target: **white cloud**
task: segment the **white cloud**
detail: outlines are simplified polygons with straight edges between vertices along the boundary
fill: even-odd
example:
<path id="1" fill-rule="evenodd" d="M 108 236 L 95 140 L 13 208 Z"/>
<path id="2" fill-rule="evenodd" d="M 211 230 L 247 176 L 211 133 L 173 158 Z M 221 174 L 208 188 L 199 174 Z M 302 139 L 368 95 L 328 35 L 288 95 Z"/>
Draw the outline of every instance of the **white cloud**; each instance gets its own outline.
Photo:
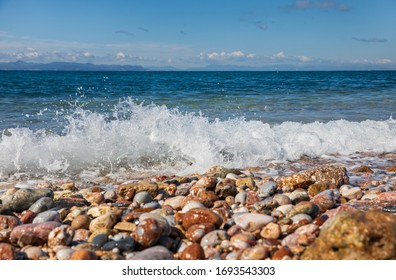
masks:
<path id="1" fill-rule="evenodd" d="M 286 56 L 283 51 L 281 51 L 279 52 L 271 57 L 274 57 L 272 58 L 279 59 L 285 59 L 286 57 Z"/>
<path id="2" fill-rule="evenodd" d="M 219 52 L 205 53 L 201 52 L 200 55 L 200 59 L 203 60 L 221 61 L 232 60 L 242 60 L 247 59 L 247 60 L 255 58 L 255 54 L 246 54 L 240 50 L 235 50 L 237 51 L 227 52 L 223 51 Z"/>
<path id="3" fill-rule="evenodd" d="M 126 56 L 123 52 L 119 51 L 121 52 L 116 53 L 116 56 L 117 60 L 122 60 L 120 61 L 125 60 Z"/>
<path id="4" fill-rule="evenodd" d="M 392 64 L 393 63 L 392 60 L 388 59 L 379 59 L 381 60 L 377 60 L 376 63 L 379 64 Z"/>
<path id="5" fill-rule="evenodd" d="M 310 58 L 310 57 L 302 55 L 303 56 L 297 56 L 297 59 L 300 61 L 306 63 L 304 62 L 309 62 L 313 60 Z"/>

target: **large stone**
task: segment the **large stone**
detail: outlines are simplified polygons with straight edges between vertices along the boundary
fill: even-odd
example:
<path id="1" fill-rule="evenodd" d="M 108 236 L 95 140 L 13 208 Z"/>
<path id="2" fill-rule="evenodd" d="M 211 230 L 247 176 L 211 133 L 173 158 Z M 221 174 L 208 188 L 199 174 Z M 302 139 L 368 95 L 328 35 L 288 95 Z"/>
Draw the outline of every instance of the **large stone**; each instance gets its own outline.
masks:
<path id="1" fill-rule="evenodd" d="M 55 228 L 61 225 L 59 222 L 50 221 L 52 222 L 46 222 L 38 224 L 26 224 L 17 226 L 12 230 L 10 238 L 11 242 L 18 243 L 18 245 L 22 247 L 26 245 L 41 245 L 47 242 L 49 233 Z"/>
<path id="2" fill-rule="evenodd" d="M 156 245 L 158 246 L 151 247 L 144 250 L 131 257 L 127 258 L 130 260 L 174 260 L 172 252 L 167 249 L 166 247 L 160 245 Z"/>
<path id="3" fill-rule="evenodd" d="M 374 259 L 396 259 L 396 215 L 375 211 L 365 211 L 353 210 L 341 213 L 324 223 L 319 236 L 316 240 L 303 254 L 301 258 L 305 260 L 316 259 Z"/>
<path id="4" fill-rule="evenodd" d="M 116 224 L 117 220 L 117 215 L 116 215 L 112 213 L 107 213 L 105 214 L 100 216 L 94 219 L 90 222 L 89 229 L 92 232 L 99 229 L 110 229 Z"/>
<path id="5" fill-rule="evenodd" d="M 48 197 L 53 198 L 53 192 L 48 189 L 31 189 L 25 188 L 27 189 L 12 188 L 5 192 L 1 197 L 2 204 L 4 208 L 8 208 L 16 212 L 21 212 L 28 209 L 34 203 L 39 199 L 43 197 Z"/>
<path id="6" fill-rule="evenodd" d="M 212 223 L 217 229 L 222 223 L 222 218 L 218 215 L 209 209 L 205 208 L 194 208 L 185 213 L 183 219 L 182 224 L 184 228 L 186 230 L 191 226 L 195 224 L 210 223 Z"/>
<path id="7" fill-rule="evenodd" d="M 6 215 L 0 215 L 0 230 L 11 230 L 19 224 L 20 224 L 20 222 L 17 217 Z"/>
<path id="8" fill-rule="evenodd" d="M 13 260 L 15 254 L 13 246 L 7 243 L 0 243 L 0 260 Z"/>
<path id="9" fill-rule="evenodd" d="M 349 179 L 347 173 L 346 167 L 330 166 L 319 166 L 319 167 L 301 172 L 290 176 L 285 177 L 281 177 L 277 179 L 277 185 L 282 188 L 283 191 L 292 191 L 298 188 L 307 188 L 311 185 L 319 182 L 323 182 L 328 183 L 330 188 L 335 188 L 340 186 L 344 184 L 349 184 Z"/>

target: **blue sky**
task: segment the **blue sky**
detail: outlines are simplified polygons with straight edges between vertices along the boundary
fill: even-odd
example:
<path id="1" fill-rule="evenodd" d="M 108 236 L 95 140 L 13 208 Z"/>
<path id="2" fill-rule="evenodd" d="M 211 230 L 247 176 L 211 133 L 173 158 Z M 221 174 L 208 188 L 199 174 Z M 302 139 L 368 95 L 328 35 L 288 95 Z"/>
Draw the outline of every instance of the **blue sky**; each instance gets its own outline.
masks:
<path id="1" fill-rule="evenodd" d="M 0 62 L 20 60 L 32 62 L 50 62 L 55 61 L 88 62 L 99 64 L 137 64 L 145 66 L 172 66 L 180 68 L 199 67 L 210 65 L 237 65 L 258 67 L 284 65 L 346 68 L 361 68 L 396 69 L 396 0 L 230 0 L 226 1 L 208 0 L 193 1 L 181 0 L 115 0 L 111 1 L 91 0 L 0 0 Z"/>

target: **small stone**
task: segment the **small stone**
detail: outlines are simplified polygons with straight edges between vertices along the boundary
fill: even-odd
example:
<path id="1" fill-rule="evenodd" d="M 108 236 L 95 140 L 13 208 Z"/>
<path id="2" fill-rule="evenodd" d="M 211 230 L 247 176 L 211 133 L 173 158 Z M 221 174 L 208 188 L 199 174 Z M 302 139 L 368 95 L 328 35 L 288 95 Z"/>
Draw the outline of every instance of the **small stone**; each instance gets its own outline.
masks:
<path id="1" fill-rule="evenodd" d="M 256 246 L 249 248 L 245 249 L 241 255 L 240 258 L 242 260 L 264 260 L 269 254 L 268 250 L 264 248 L 264 247 L 260 245 L 256 245 Z"/>
<path id="2" fill-rule="evenodd" d="M 281 235 L 281 227 L 277 224 L 273 222 L 270 222 L 261 230 L 260 235 L 263 238 L 267 238 L 278 239 Z"/>
<path id="3" fill-rule="evenodd" d="M 74 230 L 68 225 L 63 225 L 56 228 L 55 228 L 49 233 L 48 238 L 48 244 L 50 247 L 61 246 L 59 245 L 69 246 L 71 243 L 73 239 L 74 234 Z"/>
<path id="4" fill-rule="evenodd" d="M 148 248 L 130 257 L 126 259 L 130 260 L 174 260 L 173 255 L 171 251 L 165 247 L 160 245 L 158 245 L 150 248 Z"/>
<path id="5" fill-rule="evenodd" d="M 281 206 L 284 205 L 292 204 L 292 203 L 291 199 L 287 196 L 283 194 L 275 194 L 273 197 L 273 201 L 277 203 L 277 204 Z"/>
<path id="6" fill-rule="evenodd" d="M 396 164 L 395 164 L 391 166 L 390 166 L 385 169 L 387 172 L 396 172 Z"/>
<path id="7" fill-rule="evenodd" d="M 248 191 L 247 194 L 246 202 L 246 206 L 250 206 L 255 204 L 256 203 L 262 199 L 258 197 L 257 192 L 253 191 Z"/>
<path id="8" fill-rule="evenodd" d="M 114 229 L 119 231 L 126 232 L 132 232 L 136 230 L 137 226 L 133 223 L 122 221 L 123 222 L 118 222 L 114 227 Z"/>
<path id="9" fill-rule="evenodd" d="M 139 221 L 140 223 L 144 221 L 146 219 L 153 219 L 157 222 L 162 236 L 167 236 L 170 234 L 171 230 L 171 229 L 167 220 L 165 217 L 157 213 L 154 213 L 153 211 L 149 213 L 145 213 L 141 215 L 140 214 Z"/>
<path id="10" fill-rule="evenodd" d="M 100 248 L 105 244 L 108 242 L 108 235 L 106 234 L 99 234 L 95 235 L 90 243 L 96 247 L 96 248 Z"/>
<path id="11" fill-rule="evenodd" d="M 182 208 L 185 204 L 185 197 L 183 196 L 177 196 L 169 198 L 168 198 L 165 200 L 163 205 L 167 205 L 171 206 L 174 210 L 181 210 Z"/>
<path id="12" fill-rule="evenodd" d="M 362 165 L 360 166 L 355 168 L 351 170 L 351 172 L 356 173 L 373 173 L 374 171 L 370 168 L 368 166 Z"/>
<path id="13" fill-rule="evenodd" d="M 184 249 L 180 256 L 180 259 L 183 260 L 204 260 L 205 258 L 205 256 L 203 248 L 197 243 L 193 243 Z"/>
<path id="14" fill-rule="evenodd" d="M 232 185 L 228 185 L 218 184 L 215 189 L 215 192 L 219 197 L 224 199 L 225 198 L 229 196 L 233 197 L 234 196 L 237 194 L 238 194 L 238 190 L 236 186 Z"/>
<path id="15" fill-rule="evenodd" d="M 115 214 L 111 213 L 107 213 L 94 219 L 90 222 L 89 229 L 92 232 L 99 229 L 110 229 L 115 225 L 117 221 L 117 217 Z"/>
<path id="16" fill-rule="evenodd" d="M 277 186 L 276 182 L 272 181 L 268 181 L 258 188 L 258 196 L 262 198 L 266 198 L 272 196 L 270 195 L 274 194 L 277 188 Z"/>
<path id="17" fill-rule="evenodd" d="M 243 229 L 246 230 L 250 231 L 254 231 L 258 229 L 260 229 L 269 223 L 274 221 L 274 218 L 271 216 L 262 214 L 254 213 L 245 213 L 247 214 L 242 214 L 235 217 L 234 218 L 235 223 Z"/>
<path id="18" fill-rule="evenodd" d="M 349 200 L 356 199 L 361 199 L 363 195 L 363 194 L 362 190 L 358 187 L 353 187 L 349 185 L 343 185 L 342 187 L 341 185 L 340 191 L 341 195 Z"/>
<path id="19" fill-rule="evenodd" d="M 104 197 L 105 201 L 115 202 L 117 198 L 117 195 L 115 191 L 113 190 L 109 190 L 104 193 Z"/>
<path id="20" fill-rule="evenodd" d="M 53 192 L 48 189 L 27 189 L 29 188 L 24 189 L 12 188 L 7 191 L 2 195 L 0 199 L 4 208 L 8 208 L 16 212 L 21 212 L 28 209 L 35 202 L 39 199 L 43 197 L 49 197 L 53 198 Z"/>
<path id="21" fill-rule="evenodd" d="M 309 221 L 308 222 L 308 223 L 312 222 L 312 217 L 306 214 L 302 213 L 295 215 L 291 217 L 291 219 L 293 222 L 293 224 L 296 224 L 303 220 Z"/>
<path id="22" fill-rule="evenodd" d="M 71 227 L 76 230 L 77 229 L 89 229 L 89 226 L 91 222 L 91 218 L 87 215 L 83 214 L 81 214 L 77 216 L 72 220 Z"/>
<path id="23" fill-rule="evenodd" d="M 53 206 L 53 199 L 50 197 L 42 197 L 39 199 L 29 207 L 29 210 L 37 214 L 48 210 L 52 208 Z"/>
<path id="24" fill-rule="evenodd" d="M 241 249 L 245 249 L 252 246 L 256 245 L 257 242 L 255 237 L 254 236 L 251 232 L 242 232 L 234 234 L 231 238 L 230 237 L 231 245 L 234 247 Z"/>
<path id="25" fill-rule="evenodd" d="M 74 233 L 73 240 L 73 241 L 82 242 L 88 242 L 89 236 L 90 238 L 91 232 L 89 230 L 85 229 L 76 229 Z"/>
<path id="26" fill-rule="evenodd" d="M 26 255 L 27 255 L 28 259 L 33 260 L 39 260 L 43 258 L 47 257 L 47 255 L 41 248 L 36 246 L 32 246 L 22 250 Z"/>
<path id="27" fill-rule="evenodd" d="M 326 182 L 318 182 L 309 186 L 307 192 L 308 190 L 308 195 L 311 197 L 313 197 L 320 193 L 321 192 L 326 190 L 329 189 L 329 184 Z"/>
<path id="28" fill-rule="evenodd" d="M 246 204 L 247 194 L 246 192 L 239 192 L 235 197 L 235 203 L 240 205 L 244 205 Z"/>
<path id="29" fill-rule="evenodd" d="M 283 205 L 278 207 L 274 210 L 279 211 L 284 215 L 286 215 L 290 213 L 290 211 L 295 207 L 291 204 L 286 204 L 288 205 Z"/>
<path id="30" fill-rule="evenodd" d="M 249 177 L 247 178 L 240 178 L 235 181 L 235 185 L 239 188 L 245 189 L 243 188 L 249 188 L 251 190 L 256 190 L 256 186 L 254 181 L 253 178 Z"/>
<path id="31" fill-rule="evenodd" d="M 85 199 L 90 203 L 93 205 L 99 205 L 105 202 L 105 198 L 103 194 L 99 192 L 93 192 L 86 195 L 85 194 Z"/>
<path id="32" fill-rule="evenodd" d="M 289 212 L 288 216 L 289 218 L 301 213 L 310 215 L 313 219 L 314 218 L 319 214 L 320 210 L 318 206 L 315 203 L 306 201 L 303 201 L 299 203 Z"/>
<path id="33" fill-rule="evenodd" d="M 281 246 L 272 256 L 272 260 L 281 260 L 289 258 L 293 256 L 293 255 L 290 249 L 287 247 Z"/>
<path id="34" fill-rule="evenodd" d="M 335 205 L 336 201 L 335 195 L 333 190 L 329 189 L 330 190 L 325 190 L 321 192 L 312 198 L 311 201 L 312 202 L 319 206 L 320 211 L 323 212 L 327 210 L 332 208 Z"/>
<path id="35" fill-rule="evenodd" d="M 310 199 L 310 198 L 307 191 L 303 189 L 300 188 L 293 191 L 293 192 L 288 195 L 291 200 L 293 204 L 297 204 L 303 201 L 309 201 Z"/>
<path id="36" fill-rule="evenodd" d="M 136 202 L 140 204 L 143 204 L 151 202 L 153 199 L 150 193 L 146 191 L 142 191 L 137 193 L 136 193 L 133 199 L 133 202 Z"/>
<path id="37" fill-rule="evenodd" d="M 13 246 L 7 243 L 0 243 L 0 260 L 14 260 L 15 258 L 15 254 Z"/>
<path id="38" fill-rule="evenodd" d="M 222 241 L 225 240 L 229 240 L 229 237 L 225 230 L 215 230 L 213 231 L 212 231 L 203 236 L 200 243 L 201 247 L 205 248 L 206 247 L 215 246 L 221 244 Z"/>
<path id="39" fill-rule="evenodd" d="M 33 222 L 33 224 L 37 224 L 47 222 L 54 221 L 59 222 L 60 220 L 60 215 L 57 211 L 53 210 L 48 210 L 38 214 L 34 219 Z"/>
<path id="40" fill-rule="evenodd" d="M 194 208 L 202 208 L 206 207 L 200 202 L 195 200 L 192 200 L 188 201 L 180 212 L 183 213 L 185 213 Z"/>
<path id="41" fill-rule="evenodd" d="M 210 223 L 212 223 L 217 229 L 222 223 L 222 218 L 218 215 L 216 214 L 212 211 L 206 208 L 194 208 L 185 213 L 183 219 L 182 224 L 185 230 L 186 229 L 195 224 Z"/>
<path id="42" fill-rule="evenodd" d="M 21 213 L 20 221 L 24 224 L 32 223 L 34 219 L 37 215 L 37 214 L 30 210 L 26 210 Z"/>
<path id="43" fill-rule="evenodd" d="M 384 192 L 378 195 L 375 199 L 376 200 L 392 202 L 395 202 L 396 200 L 396 191 L 387 191 L 389 192 Z"/>
<path id="44" fill-rule="evenodd" d="M 112 240 L 106 243 L 102 246 L 102 250 L 108 251 L 112 250 L 117 249 L 122 252 L 126 251 L 130 251 L 134 250 L 135 246 L 135 240 L 128 236 L 123 239 L 118 241 Z"/>
<path id="45" fill-rule="evenodd" d="M 66 248 L 58 250 L 56 254 L 56 258 L 59 260 L 68 260 L 70 259 L 72 254 L 73 254 L 74 250 L 70 248 Z"/>
<path id="46" fill-rule="evenodd" d="M 135 239 L 137 243 L 139 243 L 142 248 L 145 248 L 150 247 L 156 244 L 159 239 L 160 239 L 162 232 L 159 225 L 158 225 L 157 221 L 151 218 L 148 218 L 139 223 L 139 224 L 134 234 L 134 239 Z"/>
<path id="47" fill-rule="evenodd" d="M 97 260 L 97 256 L 95 252 L 90 250 L 82 249 L 80 249 L 73 252 L 70 257 L 70 260 Z"/>
<path id="48" fill-rule="evenodd" d="M 55 228 L 61 225 L 59 222 L 55 222 L 51 221 L 52 222 L 46 222 L 38 224 L 25 224 L 17 226 L 12 230 L 10 238 L 11 242 L 17 242 L 20 247 L 24 247 L 26 245 L 41 245 L 47 242 L 49 233 Z"/>
<path id="49" fill-rule="evenodd" d="M 189 227 L 187 230 L 185 235 L 187 239 L 191 240 L 191 241 L 199 243 L 204 235 L 211 231 L 215 230 L 215 226 L 211 223 L 204 223 L 200 224 L 195 224 Z"/>
<path id="50" fill-rule="evenodd" d="M 16 226 L 20 224 L 20 222 L 17 217 L 5 215 L 0 215 L 0 230 L 11 230 L 16 227 Z"/>

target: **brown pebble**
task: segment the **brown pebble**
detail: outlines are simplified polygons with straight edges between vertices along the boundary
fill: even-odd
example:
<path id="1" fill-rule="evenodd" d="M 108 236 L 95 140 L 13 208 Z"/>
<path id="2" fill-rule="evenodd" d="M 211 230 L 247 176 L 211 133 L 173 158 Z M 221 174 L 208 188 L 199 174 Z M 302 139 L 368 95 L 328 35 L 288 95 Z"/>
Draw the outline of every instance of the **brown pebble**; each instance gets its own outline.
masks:
<path id="1" fill-rule="evenodd" d="M 355 168 L 351 170 L 351 172 L 356 173 L 373 173 L 373 170 L 367 166 L 363 165 L 360 166 Z"/>
<path id="2" fill-rule="evenodd" d="M 205 258 L 205 256 L 203 248 L 197 243 L 193 243 L 184 249 L 180 256 L 180 259 L 183 260 L 204 260 Z"/>
<path id="3" fill-rule="evenodd" d="M 290 249 L 287 247 L 282 246 L 282 247 L 275 252 L 272 256 L 272 259 L 275 260 L 281 260 L 285 258 L 286 256 L 290 257 L 294 256 L 293 255 Z"/>
<path id="4" fill-rule="evenodd" d="M 74 241 L 88 242 L 89 236 L 90 238 L 91 232 L 87 229 L 76 229 L 74 233 L 73 240 Z"/>
<path id="5" fill-rule="evenodd" d="M 82 214 L 83 215 L 78 215 L 78 216 L 74 218 L 71 224 L 71 227 L 74 229 L 88 229 L 91 221 L 90 217 L 88 215 Z"/>
<path id="6" fill-rule="evenodd" d="M 279 238 L 282 232 L 281 233 L 281 229 L 279 225 L 273 222 L 272 222 L 268 224 L 261 230 L 260 235 L 262 238 L 266 238 L 277 239 Z"/>
<path id="7" fill-rule="evenodd" d="M 85 197 L 86 200 L 92 204 L 97 205 L 99 205 L 105 202 L 105 198 L 103 194 L 99 192 L 94 192 L 87 194 Z"/>
<path id="8" fill-rule="evenodd" d="M 148 218 L 140 222 L 134 233 L 134 239 L 140 244 L 142 248 L 147 248 L 152 246 L 155 245 L 161 236 L 162 232 L 159 223 L 155 220 L 151 218 Z"/>
<path id="9" fill-rule="evenodd" d="M 4 215 L 0 215 L 0 230 L 11 230 L 19 224 L 19 219 L 13 216 Z"/>
<path id="10" fill-rule="evenodd" d="M 13 260 L 14 258 L 14 250 L 13 246 L 7 243 L 0 243 L 0 260 Z"/>
<path id="11" fill-rule="evenodd" d="M 32 222 L 37 215 L 37 214 L 30 210 L 25 210 L 27 211 L 23 211 L 21 215 L 20 220 L 23 224 L 27 224 L 32 223 Z"/>
<path id="12" fill-rule="evenodd" d="M 192 209 L 185 213 L 183 219 L 182 224 L 184 228 L 184 229 L 188 229 L 191 226 L 195 224 L 210 223 L 214 224 L 217 229 L 222 223 L 222 218 L 209 209 L 201 207 L 202 208 L 196 208 Z"/>
<path id="13" fill-rule="evenodd" d="M 391 166 L 386 168 L 385 170 L 388 172 L 396 172 L 396 164 L 395 164 Z"/>
<path id="14" fill-rule="evenodd" d="M 198 242 L 199 243 L 204 235 L 209 232 L 215 230 L 215 226 L 213 224 L 209 223 L 204 223 L 200 224 L 197 224 L 190 226 L 187 230 L 185 235 L 187 239 L 188 239 L 194 242 Z"/>
<path id="15" fill-rule="evenodd" d="M 97 260 L 97 256 L 96 253 L 90 250 L 83 249 L 79 249 L 81 250 L 74 251 L 71 256 L 70 259 L 71 260 Z"/>

